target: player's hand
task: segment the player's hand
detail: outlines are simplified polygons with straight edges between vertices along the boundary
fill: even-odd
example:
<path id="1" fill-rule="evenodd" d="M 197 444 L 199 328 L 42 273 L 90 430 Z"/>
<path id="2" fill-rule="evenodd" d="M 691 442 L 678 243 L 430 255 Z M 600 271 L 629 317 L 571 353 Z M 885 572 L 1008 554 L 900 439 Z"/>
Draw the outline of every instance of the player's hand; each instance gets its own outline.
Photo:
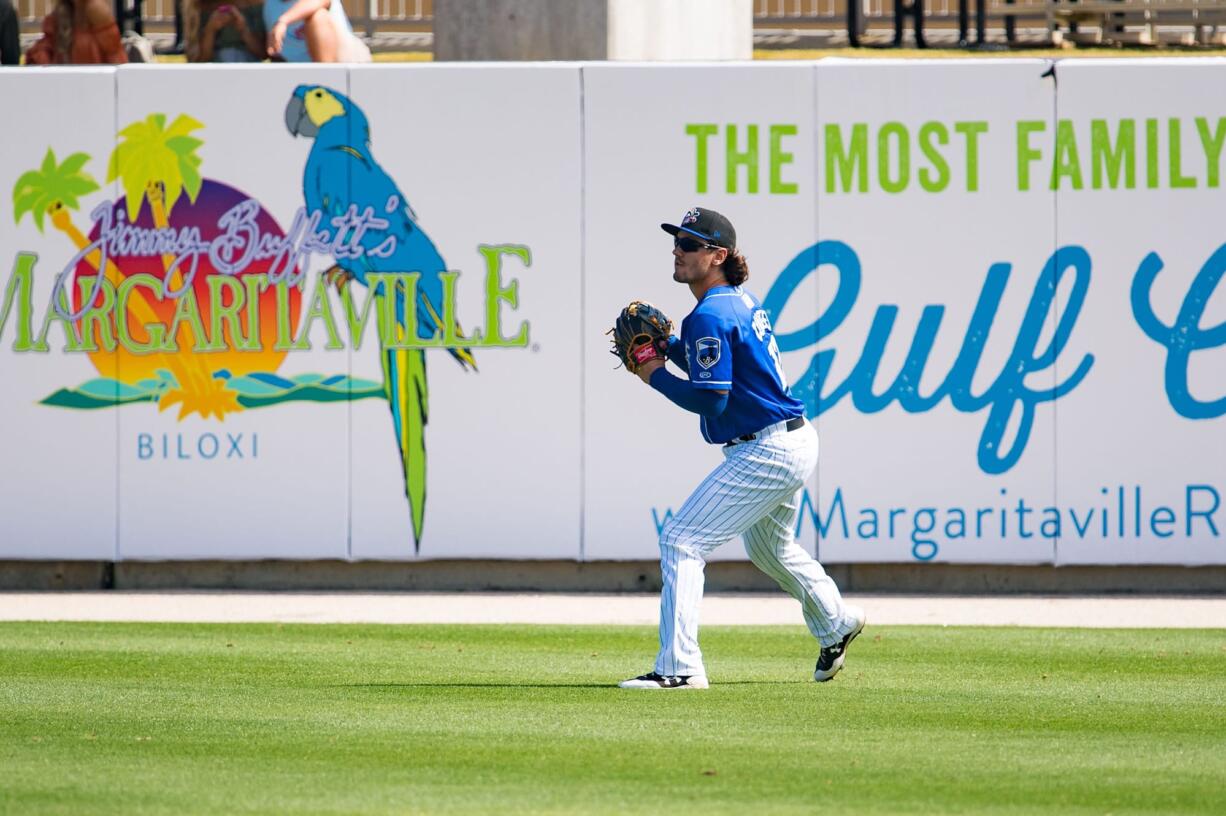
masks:
<path id="1" fill-rule="evenodd" d="M 268 56 L 274 56 L 281 53 L 284 40 L 288 27 L 282 20 L 278 19 L 269 33 L 267 37 L 268 49 Z"/>
<path id="2" fill-rule="evenodd" d="M 650 385 L 651 374 L 660 368 L 664 367 L 665 363 L 664 359 L 654 359 L 643 363 L 635 372 L 640 379 L 646 384 Z"/>

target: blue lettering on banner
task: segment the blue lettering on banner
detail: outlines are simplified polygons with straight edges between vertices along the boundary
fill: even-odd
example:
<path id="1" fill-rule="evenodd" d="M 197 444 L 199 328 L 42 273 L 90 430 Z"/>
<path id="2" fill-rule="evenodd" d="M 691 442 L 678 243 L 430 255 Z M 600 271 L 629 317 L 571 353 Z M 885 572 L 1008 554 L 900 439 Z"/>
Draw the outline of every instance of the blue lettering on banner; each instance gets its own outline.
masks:
<path id="1" fill-rule="evenodd" d="M 658 515 L 656 509 L 652 508 L 653 523 L 655 525 L 657 536 L 661 535 L 664 527 L 673 517 L 673 511 L 666 508 L 662 516 Z"/>
<path id="2" fill-rule="evenodd" d="M 1206 330 L 1199 325 L 1208 303 L 1226 271 L 1226 243 L 1215 251 L 1201 268 L 1190 287 L 1171 326 L 1164 325 L 1157 317 L 1151 305 L 1151 290 L 1163 263 L 1158 253 L 1149 253 L 1139 266 L 1131 288 L 1131 306 L 1136 321 L 1146 335 L 1167 349 L 1164 384 L 1169 403 L 1182 416 L 1192 419 L 1216 418 L 1226 414 L 1226 396 L 1212 401 L 1201 401 L 1191 395 L 1188 380 L 1188 368 L 1192 351 L 1226 345 L 1226 321 Z"/>
<path id="3" fill-rule="evenodd" d="M 808 417 L 815 418 L 849 395 L 855 408 L 864 413 L 877 413 L 896 401 L 908 413 L 925 413 L 947 398 L 956 410 L 967 413 L 989 410 L 976 452 L 980 469 L 989 474 L 1002 474 L 1014 466 L 1022 455 L 1032 430 L 1037 404 L 1059 398 L 1075 389 L 1091 369 L 1094 359 L 1089 353 L 1079 361 L 1068 378 L 1049 389 L 1032 389 L 1025 385 L 1026 376 L 1051 368 L 1068 340 L 1082 308 L 1090 282 L 1091 261 L 1087 252 L 1077 245 L 1056 249 L 1036 279 L 1013 349 L 992 384 L 980 394 L 973 393 L 972 385 L 1011 271 L 1011 264 L 995 263 L 989 269 L 958 354 L 943 382 L 931 394 L 920 394 L 919 386 L 946 308 L 940 305 L 925 305 L 906 359 L 897 377 L 879 394 L 872 388 L 900 307 L 887 303 L 877 308 L 860 356 L 846 380 L 835 386 L 827 381 L 836 353 L 832 348 L 816 352 L 809 367 L 791 389 L 805 404 Z M 834 266 L 840 278 L 835 296 L 825 311 L 808 327 L 776 337 L 781 351 L 795 351 L 816 345 L 846 319 L 857 301 L 861 282 L 861 264 L 853 249 L 840 241 L 822 241 L 801 252 L 779 275 L 762 304 L 775 322 L 799 284 L 824 265 Z M 1038 345 L 1062 278 L 1071 271 L 1073 284 L 1049 344 L 1041 350 Z M 1011 445 L 1002 445 L 1005 430 L 1017 415 L 1017 433 Z"/>
<path id="4" fill-rule="evenodd" d="M 1186 535 L 1191 538 L 1193 527 L 1193 519 L 1199 517 L 1203 519 L 1214 537 L 1218 537 L 1218 529 L 1213 520 L 1213 515 L 1220 506 L 1220 494 L 1210 485 L 1188 485 L 1186 491 Z M 1212 506 L 1206 510 L 1193 510 L 1194 495 L 1208 493 L 1212 498 Z"/>
<path id="5" fill-rule="evenodd" d="M 127 222 L 122 208 L 116 212 L 111 200 L 101 202 L 91 213 L 91 219 L 98 225 L 99 237 L 76 254 L 56 277 L 51 300 L 60 316 L 75 322 L 96 305 L 103 290 L 96 275 L 92 289 L 78 311 L 70 312 L 64 294 L 80 261 L 96 251 L 100 256 L 99 267 L 106 265 L 108 256 L 122 255 L 159 258 L 169 254 L 175 257 L 166 271 L 161 292 L 163 299 L 177 299 L 192 287 L 202 257 L 206 256 L 218 275 L 236 276 L 258 261 L 271 260 L 267 273 L 270 285 L 284 280 L 287 285 L 297 285 L 308 276 L 311 253 L 329 256 L 338 260 L 364 257 L 389 258 L 396 253 L 396 238 L 392 235 L 371 250 L 360 244 L 367 230 L 386 230 L 390 222 L 376 215 L 369 205 L 360 213 L 352 203 L 345 213 L 332 216 L 327 224 L 321 225 L 323 213 L 316 211 L 308 215 L 305 208 L 298 208 L 288 232 L 283 236 L 263 232 L 257 220 L 262 208 L 256 199 L 246 199 L 225 212 L 216 223 L 225 232 L 209 241 L 202 240 L 200 227 L 146 229 Z M 397 212 L 401 200 L 394 195 L 387 198 L 386 213 Z M 183 284 L 177 289 L 171 289 L 171 273 L 180 270 Z"/>
<path id="6" fill-rule="evenodd" d="M 221 433 L 205 432 L 197 434 L 179 433 L 163 433 L 157 434 L 142 432 L 136 435 L 136 457 L 138 461 L 162 460 L 203 461 L 226 460 L 253 460 L 259 457 L 259 433 Z"/>
<path id="7" fill-rule="evenodd" d="M 1025 497 L 1010 498 L 1006 488 L 1000 489 L 1001 501 L 977 506 L 922 506 L 858 505 L 849 501 L 841 487 L 835 488 L 824 506 L 819 506 L 808 489 L 802 490 L 794 534 L 801 537 L 807 526 L 816 531 L 819 540 L 834 539 L 866 542 L 905 541 L 915 561 L 930 561 L 939 554 L 942 543 L 970 538 L 989 546 L 1008 540 L 1045 539 L 1138 540 L 1149 537 L 1165 539 L 1175 536 L 1180 513 L 1171 506 L 1149 504 L 1140 485 L 1101 487 L 1102 505 L 1042 505 L 1028 501 Z M 1221 508 L 1221 492 L 1210 484 L 1191 484 L 1184 486 L 1183 531 L 1187 539 L 1221 538 L 1217 516 Z M 672 508 L 651 508 L 652 520 L 658 536 L 673 515 Z"/>

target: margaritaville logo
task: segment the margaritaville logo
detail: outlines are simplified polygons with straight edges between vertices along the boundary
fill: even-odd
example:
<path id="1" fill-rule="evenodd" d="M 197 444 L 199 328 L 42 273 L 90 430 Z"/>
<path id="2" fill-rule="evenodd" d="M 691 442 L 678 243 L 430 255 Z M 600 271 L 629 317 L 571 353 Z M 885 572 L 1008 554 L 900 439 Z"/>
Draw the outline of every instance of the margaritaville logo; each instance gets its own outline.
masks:
<path id="1" fill-rule="evenodd" d="M 285 121 L 291 135 L 313 139 L 303 176 L 304 203 L 284 230 L 258 200 L 201 172 L 202 123 L 189 116 L 153 114 L 124 128 L 108 163 L 107 182 L 119 181 L 125 195 L 115 201 L 102 200 L 89 211 L 91 230 L 85 234 L 74 221 L 83 199 L 101 189 L 86 169 L 91 157 L 78 151 L 60 160 L 49 147 L 40 166 L 19 176 L 13 189 L 14 216 L 19 225 L 27 216 L 41 233 L 49 223 L 70 241 L 76 253 L 48 271 L 34 252 L 18 252 L 0 302 L 0 338 L 10 332 L 16 353 L 50 353 L 58 326 L 58 351 L 87 354 L 99 376 L 45 397 L 43 404 L 79 410 L 142 402 L 156 403 L 161 411 L 176 406 L 180 421 L 193 414 L 223 420 L 230 413 L 293 401 L 387 399 L 402 460 L 415 540 L 420 543 L 425 505 L 427 395 L 425 352 L 442 348 L 466 369 L 476 370 L 475 348 L 523 348 L 529 344 L 530 324 L 504 325 L 519 304 L 518 282 L 503 273 L 508 258 L 525 268 L 532 262 L 529 248 L 518 244 L 480 245 L 484 325 L 465 333 L 456 319 L 459 272 L 449 269 L 396 184 L 373 157 L 366 115 L 344 95 L 323 86 L 298 86 L 286 106 Z M 325 373 L 283 377 L 277 372 L 288 354 L 311 350 L 314 336 L 329 350 L 358 349 L 374 335 L 383 371 L 382 383 Z M 46 303 L 34 302 L 35 276 L 56 276 Z M 311 255 L 325 256 L 331 265 L 312 276 Z"/>

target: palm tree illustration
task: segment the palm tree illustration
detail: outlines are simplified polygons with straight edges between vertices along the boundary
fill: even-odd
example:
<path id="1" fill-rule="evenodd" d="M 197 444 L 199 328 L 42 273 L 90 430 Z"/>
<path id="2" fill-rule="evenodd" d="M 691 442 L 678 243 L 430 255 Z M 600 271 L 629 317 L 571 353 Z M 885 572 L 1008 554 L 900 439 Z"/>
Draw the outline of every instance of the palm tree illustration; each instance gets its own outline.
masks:
<path id="1" fill-rule="evenodd" d="M 184 193 L 193 203 L 202 187 L 201 159 L 196 152 L 203 142 L 189 134 L 205 126 L 192 117 L 181 114 L 167 127 L 165 114 L 151 114 L 143 120 L 132 123 L 118 133 L 120 140 L 110 157 L 107 182 L 119 179 L 125 193 L 129 222 L 135 222 L 145 200 L 149 203 L 156 229 L 168 229 L 170 211 Z M 235 391 L 227 389 L 224 382 L 215 378 L 204 358 L 189 351 L 180 351 L 171 367 L 180 387 L 168 391 L 158 403 L 161 411 L 176 403 L 180 405 L 179 420 L 195 412 L 206 418 L 212 413 L 222 420 L 227 413 L 244 410 Z M 171 292 L 180 291 L 184 285 L 178 268 L 172 269 L 175 256 L 169 253 L 161 258 Z M 179 329 L 180 348 L 194 348 L 196 341 L 189 325 Z"/>
<path id="2" fill-rule="evenodd" d="M 71 154 L 62 163 L 58 162 L 52 148 L 48 149 L 41 166 L 20 176 L 13 189 L 14 220 L 17 224 L 29 212 L 40 234 L 44 231 L 44 219 L 49 217 L 51 224 L 67 236 L 79 251 L 85 249 L 91 242 L 72 220 L 72 212 L 80 209 L 79 198 L 99 189 L 99 184 L 83 169 L 91 157 L 81 152 Z M 161 321 L 140 290 L 134 290 L 128 301 L 129 312 L 142 326 Z M 116 288 L 123 282 L 123 277 L 114 262 L 108 259 L 103 270 L 98 269 L 102 253 L 97 248 L 85 256 L 85 261 Z M 159 354 L 164 365 L 174 365 L 175 361 Z M 117 379 L 117 370 L 102 372 Z M 117 315 L 116 319 L 127 319 Z"/>

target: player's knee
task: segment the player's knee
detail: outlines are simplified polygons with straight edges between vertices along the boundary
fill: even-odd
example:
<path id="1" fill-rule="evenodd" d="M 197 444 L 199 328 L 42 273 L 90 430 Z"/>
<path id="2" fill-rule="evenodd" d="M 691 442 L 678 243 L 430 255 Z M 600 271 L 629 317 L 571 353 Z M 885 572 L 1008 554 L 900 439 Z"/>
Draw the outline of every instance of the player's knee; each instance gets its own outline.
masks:
<path id="1" fill-rule="evenodd" d="M 662 555 L 678 550 L 692 550 L 690 538 L 686 533 L 685 527 L 677 523 L 675 519 L 670 519 L 662 528 L 659 539 L 659 545 Z"/>
<path id="2" fill-rule="evenodd" d="M 661 529 L 658 540 L 660 548 L 662 552 L 674 546 L 679 539 L 678 528 L 674 520 L 670 519 Z"/>

